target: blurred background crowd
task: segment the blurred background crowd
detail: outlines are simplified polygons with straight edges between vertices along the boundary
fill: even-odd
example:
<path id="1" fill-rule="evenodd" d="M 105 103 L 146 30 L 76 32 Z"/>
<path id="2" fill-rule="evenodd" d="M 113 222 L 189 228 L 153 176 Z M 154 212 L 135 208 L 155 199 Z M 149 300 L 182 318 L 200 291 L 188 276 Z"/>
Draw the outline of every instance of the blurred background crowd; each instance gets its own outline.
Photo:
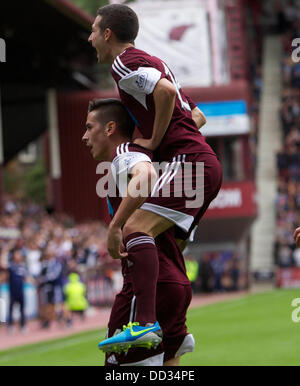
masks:
<path id="1" fill-rule="evenodd" d="M 102 304 L 110 303 L 115 293 L 120 287 L 121 283 L 119 279 L 119 263 L 111 258 L 108 254 L 105 247 L 106 227 L 102 222 L 89 222 L 75 225 L 70 217 L 63 215 L 56 216 L 50 214 L 40 205 L 33 203 L 27 203 L 7 197 L 4 207 L 4 214 L 0 216 L 0 234 L 3 230 L 5 234 L 0 235 L 0 284 L 9 283 L 10 297 L 11 301 L 22 304 L 24 299 L 24 284 L 28 282 L 37 289 L 39 314 L 42 328 L 49 327 L 52 320 L 65 318 L 66 323 L 70 322 L 63 305 L 68 303 L 66 287 L 77 275 L 81 282 L 89 285 L 89 301 L 94 304 Z M 11 321 L 12 308 L 8 319 Z M 86 309 L 87 305 L 82 308 Z M 88 294 L 84 294 L 85 298 Z"/>
<path id="2" fill-rule="evenodd" d="M 280 267 L 289 267 L 293 266 L 300 267 L 300 250 L 296 248 L 292 235 L 294 230 L 300 223 L 300 62 L 296 62 L 292 59 L 290 49 L 292 41 L 300 36 L 300 8 L 291 6 L 286 8 L 281 22 L 282 41 L 284 56 L 282 67 L 283 84 L 282 85 L 282 100 L 279 115 L 281 124 L 282 138 L 282 147 L 277 155 L 278 179 L 278 190 L 276 203 L 277 213 L 277 218 L 276 237 L 274 249 L 275 261 Z"/>
<path id="3" fill-rule="evenodd" d="M 0 217 L 0 292 L 2 296 L 5 289 L 9 290 L 10 303 L 8 320 L 9 324 L 9 331 L 13 332 L 15 304 L 21 306 L 18 315 L 22 330 L 26 332 L 26 320 L 24 303 L 26 299 L 25 292 L 28 285 L 36 290 L 37 309 L 26 316 L 39 316 L 42 328 L 49 328 L 52 321 L 59 321 L 68 326 L 72 324 L 71 313 L 84 313 L 89 305 L 100 306 L 110 305 L 115 295 L 122 286 L 122 278 L 120 270 L 120 262 L 111 258 L 106 249 L 106 234 L 107 226 L 102 222 L 91 222 L 75 224 L 70 216 L 49 214 L 43 207 L 33 202 L 26 203 L 7 195 L 4 206 L 4 213 Z M 199 256 L 186 255 L 185 259 L 186 263 L 187 275 L 191 281 L 194 293 L 206 293 L 230 291 L 236 291 L 244 284 L 240 284 L 240 257 L 233 252 L 209 252 Z M 80 283 L 81 289 L 74 288 L 74 300 L 68 290 L 68 286 L 74 282 Z"/>

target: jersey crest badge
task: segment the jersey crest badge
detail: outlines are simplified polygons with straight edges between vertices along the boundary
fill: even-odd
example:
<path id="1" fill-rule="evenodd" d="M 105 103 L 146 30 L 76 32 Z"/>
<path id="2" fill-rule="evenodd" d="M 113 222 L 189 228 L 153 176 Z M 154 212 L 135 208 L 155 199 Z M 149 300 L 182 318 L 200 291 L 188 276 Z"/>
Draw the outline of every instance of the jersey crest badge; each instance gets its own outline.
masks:
<path id="1" fill-rule="evenodd" d="M 145 88 L 148 76 L 148 74 L 144 72 L 144 73 L 139 74 L 136 80 L 136 83 L 139 88 L 139 89 L 144 90 Z"/>

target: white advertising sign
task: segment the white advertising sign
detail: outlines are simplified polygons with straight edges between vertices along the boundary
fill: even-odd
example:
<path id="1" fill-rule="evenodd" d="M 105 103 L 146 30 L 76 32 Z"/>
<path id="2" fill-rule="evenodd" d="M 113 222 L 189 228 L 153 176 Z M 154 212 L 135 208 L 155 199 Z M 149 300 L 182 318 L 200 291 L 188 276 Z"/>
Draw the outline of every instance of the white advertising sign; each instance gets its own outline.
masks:
<path id="1" fill-rule="evenodd" d="M 135 11 L 139 17 L 140 25 L 140 31 L 136 43 L 136 47 L 145 51 L 164 60 L 171 69 L 182 86 L 189 87 L 203 87 L 212 85 L 212 71 L 209 28 L 208 21 L 207 12 L 203 3 L 196 1 L 155 1 L 155 7 L 153 2 L 145 2 L 129 4 Z"/>
<path id="2" fill-rule="evenodd" d="M 239 115 L 225 116 L 221 116 L 209 117 L 205 126 L 202 127 L 200 131 L 204 136 L 209 137 L 213 136 L 236 135 L 241 135 L 249 133 L 250 127 L 250 118 L 246 115 L 241 114 Z"/>

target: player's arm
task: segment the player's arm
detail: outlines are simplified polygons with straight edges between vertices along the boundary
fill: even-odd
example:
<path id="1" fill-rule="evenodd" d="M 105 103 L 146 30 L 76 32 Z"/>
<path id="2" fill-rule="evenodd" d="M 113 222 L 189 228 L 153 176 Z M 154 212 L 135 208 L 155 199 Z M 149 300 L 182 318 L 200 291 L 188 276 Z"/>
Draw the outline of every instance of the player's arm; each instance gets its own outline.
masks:
<path id="1" fill-rule="evenodd" d="M 192 111 L 192 117 L 200 131 L 201 127 L 205 125 L 207 121 L 206 122 L 206 118 L 203 112 L 197 107 L 195 107 Z"/>
<path id="2" fill-rule="evenodd" d="M 153 166 L 150 162 L 139 162 L 132 168 L 130 172 L 132 176 L 128 185 L 126 194 L 123 198 L 120 205 L 111 222 L 108 230 L 107 243 L 107 248 L 111 256 L 116 259 L 126 257 L 129 255 L 125 252 L 125 248 L 122 241 L 123 238 L 122 233 L 122 228 L 132 213 L 142 205 L 150 194 L 152 189 L 153 183 L 155 183 L 157 176 L 156 172 Z"/>
<path id="3" fill-rule="evenodd" d="M 297 246 L 298 247 L 300 247 L 300 227 L 299 227 L 295 230 L 294 235 L 294 239 Z"/>
<path id="4" fill-rule="evenodd" d="M 194 102 L 189 96 L 185 94 L 186 99 L 191 109 L 192 113 L 192 117 L 196 124 L 199 130 L 201 130 L 199 129 L 207 123 L 206 118 L 204 114 L 198 107 Z"/>
<path id="5" fill-rule="evenodd" d="M 175 87 L 171 82 L 162 77 L 156 85 L 153 92 L 153 96 L 155 107 L 155 117 L 154 121 L 152 139 L 136 139 L 134 142 L 142 146 L 151 150 L 154 150 L 158 148 L 166 132 L 171 120 L 174 109 L 176 96 L 177 91 Z"/>

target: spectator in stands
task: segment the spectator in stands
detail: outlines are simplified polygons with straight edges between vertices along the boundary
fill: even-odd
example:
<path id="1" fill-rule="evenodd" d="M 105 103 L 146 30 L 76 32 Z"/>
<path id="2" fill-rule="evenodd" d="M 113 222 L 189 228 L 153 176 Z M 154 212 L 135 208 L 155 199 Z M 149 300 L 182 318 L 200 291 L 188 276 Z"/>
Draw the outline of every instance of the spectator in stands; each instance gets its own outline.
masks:
<path id="1" fill-rule="evenodd" d="M 210 261 L 211 266 L 213 270 L 214 276 L 214 291 L 218 292 L 223 291 L 222 280 L 223 271 L 224 267 L 221 254 L 219 253 L 214 253 Z"/>
<path id="2" fill-rule="evenodd" d="M 210 254 L 206 253 L 205 253 L 202 258 L 200 262 L 199 269 L 199 274 L 201 285 L 201 290 L 205 293 L 207 293 L 212 292 L 213 288 L 213 275 L 214 273 L 212 267 L 210 263 Z"/>
<path id="3" fill-rule="evenodd" d="M 233 258 L 231 259 L 230 264 L 229 272 L 231 280 L 231 288 L 229 288 L 233 291 L 238 291 L 239 289 L 240 268 L 240 261 L 238 256 L 236 255 L 238 254 L 234 254 Z"/>
<path id="4" fill-rule="evenodd" d="M 289 267 L 293 265 L 292 254 L 292 252 L 289 246 L 290 245 L 280 245 L 278 253 L 279 257 L 279 266 L 283 268 L 285 268 Z"/>
<path id="5" fill-rule="evenodd" d="M 25 315 L 24 292 L 24 284 L 28 273 L 24 263 L 24 258 L 20 250 L 15 249 L 12 253 L 12 258 L 11 262 L 8 267 L 9 279 L 9 292 L 10 298 L 9 309 L 8 324 L 9 332 L 13 332 L 13 309 L 15 304 L 18 304 L 20 308 L 20 324 L 22 332 L 26 332 L 26 319 Z"/>
<path id="6" fill-rule="evenodd" d="M 192 256 L 185 256 L 185 263 L 187 276 L 191 283 L 192 289 L 194 293 L 198 292 L 198 280 L 199 268 L 199 264 L 197 260 Z"/>
<path id="7" fill-rule="evenodd" d="M 28 246 L 26 252 L 26 260 L 28 269 L 30 276 L 31 276 L 36 279 L 38 278 L 41 272 L 41 252 L 36 243 L 35 238 L 31 238 L 28 243 Z"/>
<path id="8" fill-rule="evenodd" d="M 60 307 L 59 311 L 62 317 L 62 311 L 61 305 L 63 304 L 62 281 L 62 265 L 55 256 L 55 252 L 52 245 L 49 245 L 46 250 L 45 255 L 45 259 L 42 265 L 42 271 L 41 276 L 39 280 L 40 288 L 42 310 L 41 315 L 42 324 L 42 328 L 49 328 L 52 321 L 55 319 L 57 306 L 61 306 Z"/>
<path id="9" fill-rule="evenodd" d="M 299 88 L 300 86 L 300 63 L 296 63 L 293 67 L 292 70 L 291 79 L 293 86 Z"/>
<path id="10" fill-rule="evenodd" d="M 287 147 L 288 161 L 288 165 L 289 179 L 300 182 L 300 154 L 297 147 L 296 143 L 294 143 Z"/>

